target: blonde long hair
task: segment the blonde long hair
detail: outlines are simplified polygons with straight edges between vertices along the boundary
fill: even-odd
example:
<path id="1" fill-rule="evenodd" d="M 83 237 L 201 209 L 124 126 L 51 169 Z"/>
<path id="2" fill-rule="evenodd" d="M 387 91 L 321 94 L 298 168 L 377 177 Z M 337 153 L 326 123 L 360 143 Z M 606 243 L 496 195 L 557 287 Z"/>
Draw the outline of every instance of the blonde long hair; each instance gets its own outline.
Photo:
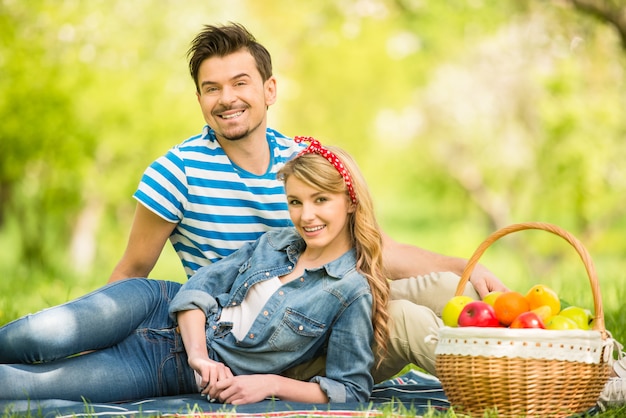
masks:
<path id="1" fill-rule="evenodd" d="M 355 211 L 349 215 L 349 229 L 351 236 L 351 244 L 355 247 L 357 260 L 356 265 L 358 271 L 366 277 L 373 295 L 372 322 L 379 365 L 387 351 L 389 313 L 386 308 L 389 297 L 389 285 L 383 265 L 382 244 L 382 234 L 374 213 L 373 202 L 365 180 L 355 161 L 348 153 L 337 147 L 323 147 L 337 156 L 351 175 L 352 185 L 357 201 Z M 333 193 L 344 193 L 351 199 L 344 177 L 338 171 L 327 159 L 318 153 L 304 153 L 287 162 L 283 168 L 278 172 L 278 178 L 283 181 L 292 176 L 314 188 Z"/>

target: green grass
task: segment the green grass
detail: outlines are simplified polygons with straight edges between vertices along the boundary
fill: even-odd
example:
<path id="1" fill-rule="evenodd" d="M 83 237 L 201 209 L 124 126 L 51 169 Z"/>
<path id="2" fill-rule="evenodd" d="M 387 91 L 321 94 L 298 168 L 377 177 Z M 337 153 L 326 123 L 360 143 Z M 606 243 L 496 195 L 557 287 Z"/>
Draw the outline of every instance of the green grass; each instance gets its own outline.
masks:
<path id="1" fill-rule="evenodd" d="M 381 409 L 382 417 L 387 418 L 405 417 L 410 418 L 420 417 L 429 418 L 462 418 L 467 416 L 456 412 L 452 409 L 445 411 L 429 410 L 419 416 L 417 412 L 414 408 L 405 406 L 401 403 L 395 403 L 391 402 Z M 620 418 L 626 416 L 626 407 L 612 409 L 595 415 L 579 415 L 578 418 L 592 417 L 605 418 Z M 19 414 L 5 411 L 1 416 L 4 418 L 43 418 L 43 414 L 39 411 L 26 414 Z M 177 416 L 201 416 L 203 409 L 197 404 L 187 410 L 178 412 Z M 235 416 L 231 414 L 236 413 L 236 407 L 226 407 L 219 411 L 226 416 Z M 80 412 L 82 417 L 89 417 L 93 416 L 93 410 L 89 405 L 85 405 L 85 410 Z M 480 418 L 499 418 L 496 412 L 487 412 Z M 149 414 L 143 414 L 141 412 L 133 417 L 138 418 L 144 418 L 156 416 Z M 364 406 L 363 412 L 363 416 L 372 416 Z M 319 415 L 302 415 L 302 417 L 313 417 Z M 117 415 L 107 415 L 110 417 L 115 418 Z"/>

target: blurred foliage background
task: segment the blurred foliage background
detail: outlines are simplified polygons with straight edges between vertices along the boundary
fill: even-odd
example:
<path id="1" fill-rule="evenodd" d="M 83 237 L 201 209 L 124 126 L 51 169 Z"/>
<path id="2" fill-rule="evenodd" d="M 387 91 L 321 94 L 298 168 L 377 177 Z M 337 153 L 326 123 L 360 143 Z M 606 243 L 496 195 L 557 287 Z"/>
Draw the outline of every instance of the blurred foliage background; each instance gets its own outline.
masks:
<path id="1" fill-rule="evenodd" d="M 146 166 L 170 147 L 199 132 L 204 124 L 187 67 L 186 50 L 203 24 L 242 23 L 272 52 L 280 99 L 269 111 L 270 126 L 288 135 L 310 135 L 345 148 L 355 155 L 369 180 L 384 229 L 396 239 L 450 255 L 469 257 L 482 240 L 496 229 L 515 222 L 540 221 L 554 223 L 570 231 L 583 242 L 595 260 L 607 306 L 621 307 L 626 267 L 626 189 L 625 46 L 619 20 L 610 16 L 626 15 L 626 8 L 618 0 L 315 0 L 233 0 L 225 1 L 203 0 L 0 0 L 0 322 L 76 297 L 105 283 L 124 249 L 135 206 L 132 195 Z M 481 260 L 507 284 L 522 291 L 539 282 L 553 286 L 566 298 L 592 306 L 584 270 L 569 244 L 546 233 L 531 231 L 512 235 L 493 245 Z M 186 278 L 174 251 L 168 245 L 151 277 L 181 281 Z"/>

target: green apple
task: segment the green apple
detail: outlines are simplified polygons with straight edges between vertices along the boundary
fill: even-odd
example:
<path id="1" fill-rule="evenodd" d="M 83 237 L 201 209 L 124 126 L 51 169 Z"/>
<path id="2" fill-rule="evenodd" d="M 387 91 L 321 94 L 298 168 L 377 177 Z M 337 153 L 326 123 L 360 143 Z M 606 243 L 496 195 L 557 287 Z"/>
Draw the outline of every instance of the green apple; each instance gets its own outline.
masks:
<path id="1" fill-rule="evenodd" d="M 492 306 L 494 306 L 495 300 L 504 292 L 500 291 L 493 291 L 485 295 L 485 296 L 482 300 Z"/>
<path id="2" fill-rule="evenodd" d="M 545 325 L 546 329 L 551 330 L 571 330 L 578 329 L 577 324 L 571 319 L 566 317 L 560 315 L 555 315 L 548 319 Z"/>
<path id="3" fill-rule="evenodd" d="M 450 299 L 443 308 L 441 317 L 445 325 L 452 327 L 458 327 L 458 319 L 462 310 L 466 305 L 474 300 L 473 298 L 463 295 L 455 296 Z"/>
<path id="4" fill-rule="evenodd" d="M 590 329 L 590 323 L 592 319 L 592 316 L 590 311 L 577 306 L 569 306 L 560 311 L 559 315 L 566 317 L 574 321 L 579 329 L 588 330 Z"/>

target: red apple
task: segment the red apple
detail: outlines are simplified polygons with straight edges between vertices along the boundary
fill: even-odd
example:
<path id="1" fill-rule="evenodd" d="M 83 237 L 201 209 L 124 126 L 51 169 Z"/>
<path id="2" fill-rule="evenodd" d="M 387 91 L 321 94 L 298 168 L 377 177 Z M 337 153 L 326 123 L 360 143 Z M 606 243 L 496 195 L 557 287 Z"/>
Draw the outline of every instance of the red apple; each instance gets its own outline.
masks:
<path id="1" fill-rule="evenodd" d="M 532 311 L 528 311 L 520 314 L 512 322 L 509 327 L 512 328 L 536 328 L 545 329 L 545 325 L 540 317 L 537 313 Z"/>
<path id="2" fill-rule="evenodd" d="M 493 306 L 483 301 L 474 301 L 466 304 L 459 316 L 458 323 L 460 327 L 476 326 L 477 327 L 499 327 L 500 325 L 495 313 Z"/>

